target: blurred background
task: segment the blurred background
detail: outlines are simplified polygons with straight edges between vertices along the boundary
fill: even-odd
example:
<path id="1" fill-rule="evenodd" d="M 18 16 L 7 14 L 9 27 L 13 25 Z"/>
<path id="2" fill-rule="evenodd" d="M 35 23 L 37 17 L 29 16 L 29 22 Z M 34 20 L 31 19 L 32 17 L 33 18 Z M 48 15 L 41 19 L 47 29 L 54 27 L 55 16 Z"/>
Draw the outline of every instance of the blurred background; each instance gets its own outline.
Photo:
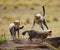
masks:
<path id="1" fill-rule="evenodd" d="M 52 29 L 52 37 L 60 36 L 60 0 L 0 0 L 0 35 L 5 34 L 6 36 L 6 38 L 7 36 L 9 40 L 11 37 L 9 30 L 9 24 L 13 22 L 14 20 L 19 19 L 20 21 L 21 26 L 24 25 L 24 27 L 21 31 L 20 29 L 20 38 L 23 38 L 24 37 L 22 35 L 21 35 L 24 30 L 26 30 L 31 29 L 31 27 L 33 23 L 34 15 L 36 12 L 40 12 L 42 16 L 43 13 L 42 8 L 43 4 L 44 5 L 46 10 L 46 15 L 45 16 L 47 23 L 48 26 L 51 31 Z M 37 30 L 42 29 L 38 26 L 40 25 L 34 25 L 36 26 L 32 29 L 37 29 Z M 26 38 L 28 37 L 28 35 L 27 33 L 26 36 L 25 35 L 24 38 Z"/>

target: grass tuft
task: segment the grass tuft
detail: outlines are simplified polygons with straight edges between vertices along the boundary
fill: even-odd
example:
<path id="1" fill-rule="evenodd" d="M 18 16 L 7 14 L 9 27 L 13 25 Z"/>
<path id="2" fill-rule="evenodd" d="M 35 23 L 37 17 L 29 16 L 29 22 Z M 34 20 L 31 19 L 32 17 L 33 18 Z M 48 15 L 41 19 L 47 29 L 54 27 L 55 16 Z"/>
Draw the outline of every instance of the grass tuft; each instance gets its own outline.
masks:
<path id="1" fill-rule="evenodd" d="M 46 19 L 47 23 L 50 23 L 51 22 L 50 19 Z"/>
<path id="2" fill-rule="evenodd" d="M 59 21 L 57 17 L 55 17 L 54 16 L 53 21 L 57 21 L 55 22 Z"/>
<path id="3" fill-rule="evenodd" d="M 8 39 L 7 39 L 5 34 L 1 34 L 3 35 L 0 35 L 0 45 L 6 43 L 7 43 Z"/>

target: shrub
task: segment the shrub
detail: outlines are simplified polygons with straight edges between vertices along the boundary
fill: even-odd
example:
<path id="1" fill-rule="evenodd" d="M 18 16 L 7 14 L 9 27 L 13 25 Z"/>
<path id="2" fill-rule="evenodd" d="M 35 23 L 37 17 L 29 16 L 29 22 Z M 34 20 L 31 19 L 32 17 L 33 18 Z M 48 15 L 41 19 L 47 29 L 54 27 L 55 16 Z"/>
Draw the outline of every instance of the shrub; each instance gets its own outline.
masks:
<path id="1" fill-rule="evenodd" d="M 33 7 L 30 8 L 31 10 L 35 10 L 35 8 Z"/>
<path id="2" fill-rule="evenodd" d="M 46 19 L 47 23 L 48 23 L 52 22 L 48 19 Z"/>
<path id="3" fill-rule="evenodd" d="M 14 9 L 17 9 L 18 7 L 19 6 L 14 6 Z"/>
<path id="4" fill-rule="evenodd" d="M 55 17 L 54 16 L 53 21 L 58 21 L 58 19 L 59 18 Z"/>

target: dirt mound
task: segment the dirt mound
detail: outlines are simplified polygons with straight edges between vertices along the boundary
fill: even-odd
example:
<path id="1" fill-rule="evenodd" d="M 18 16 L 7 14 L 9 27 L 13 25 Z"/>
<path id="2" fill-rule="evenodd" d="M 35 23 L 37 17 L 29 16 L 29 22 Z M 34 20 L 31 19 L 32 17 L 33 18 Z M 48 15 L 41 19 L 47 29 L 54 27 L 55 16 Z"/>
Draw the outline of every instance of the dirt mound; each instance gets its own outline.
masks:
<path id="1" fill-rule="evenodd" d="M 18 40 L 12 41 L 12 40 L 7 43 L 0 45 L 0 49 L 3 50 L 7 50 L 11 49 L 16 50 L 51 50 L 49 49 L 53 50 L 52 49 L 56 50 L 57 47 L 59 47 L 60 46 L 59 41 L 60 43 L 60 37 L 56 37 L 54 38 L 50 38 L 44 39 L 46 40 L 42 42 L 42 41 L 37 39 L 32 41 L 26 40 Z M 54 44 L 54 45 L 53 46 L 53 44 Z M 55 47 L 56 47 L 56 48 L 55 48 Z"/>

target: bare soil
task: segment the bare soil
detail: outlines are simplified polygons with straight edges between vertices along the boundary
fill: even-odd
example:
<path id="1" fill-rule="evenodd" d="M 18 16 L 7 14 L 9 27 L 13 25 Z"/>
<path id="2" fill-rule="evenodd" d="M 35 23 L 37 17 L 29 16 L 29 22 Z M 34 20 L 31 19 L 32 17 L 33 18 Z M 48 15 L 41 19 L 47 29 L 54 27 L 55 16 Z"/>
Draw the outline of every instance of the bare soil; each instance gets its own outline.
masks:
<path id="1" fill-rule="evenodd" d="M 58 48 L 60 46 L 59 42 L 60 42 L 60 37 L 55 37 L 55 38 L 47 38 L 45 41 L 42 42 L 41 40 L 38 40 L 38 39 L 37 40 L 29 41 L 29 40 L 15 40 L 14 41 L 12 40 L 7 43 L 0 45 L 0 48 L 1 50 L 10 50 L 11 49 L 11 50 L 49 50 L 53 48 L 55 49 Z M 55 45 L 52 44 L 55 44 Z M 56 41 L 54 42 L 54 41 Z M 55 46 L 55 45 L 57 45 Z"/>

